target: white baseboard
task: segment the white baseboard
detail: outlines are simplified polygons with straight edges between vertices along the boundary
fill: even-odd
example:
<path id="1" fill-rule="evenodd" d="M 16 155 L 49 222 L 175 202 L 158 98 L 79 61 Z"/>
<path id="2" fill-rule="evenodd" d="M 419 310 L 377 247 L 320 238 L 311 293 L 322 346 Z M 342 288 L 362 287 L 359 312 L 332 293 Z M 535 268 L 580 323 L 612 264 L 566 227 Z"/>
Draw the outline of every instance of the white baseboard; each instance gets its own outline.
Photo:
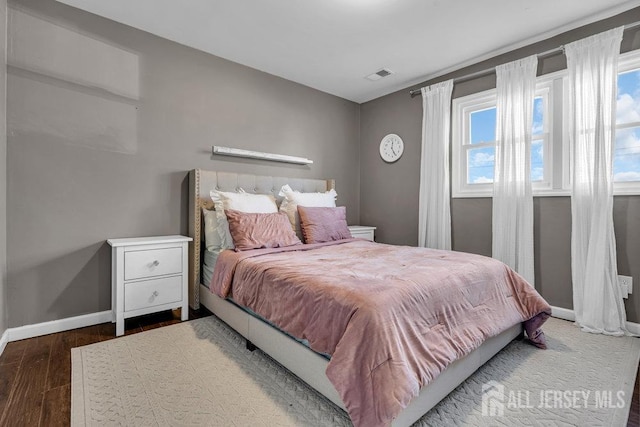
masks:
<path id="1" fill-rule="evenodd" d="M 573 310 L 559 307 L 552 306 L 552 316 L 558 318 L 570 321 L 575 321 L 575 314 Z M 629 332 L 635 335 L 640 335 L 640 324 L 638 323 L 630 322 L 626 321 L 626 327 Z"/>
<path id="2" fill-rule="evenodd" d="M 558 318 L 565 320 L 571 321 L 575 321 L 575 314 L 573 310 L 559 307 L 551 306 L 552 312 L 552 316 Z"/>
<path id="3" fill-rule="evenodd" d="M 640 324 L 631 322 L 627 322 L 626 327 L 627 325 L 627 330 L 632 334 L 640 336 Z"/>
<path id="4" fill-rule="evenodd" d="M 8 334 L 8 342 L 20 340 L 69 330 L 113 321 L 113 315 L 111 310 L 67 318 L 46 322 L 7 329 L 3 337 Z"/>
<path id="5" fill-rule="evenodd" d="M 9 335 L 8 330 L 5 330 L 1 337 L 0 338 L 0 355 L 2 354 L 6 346 L 9 341 Z"/>

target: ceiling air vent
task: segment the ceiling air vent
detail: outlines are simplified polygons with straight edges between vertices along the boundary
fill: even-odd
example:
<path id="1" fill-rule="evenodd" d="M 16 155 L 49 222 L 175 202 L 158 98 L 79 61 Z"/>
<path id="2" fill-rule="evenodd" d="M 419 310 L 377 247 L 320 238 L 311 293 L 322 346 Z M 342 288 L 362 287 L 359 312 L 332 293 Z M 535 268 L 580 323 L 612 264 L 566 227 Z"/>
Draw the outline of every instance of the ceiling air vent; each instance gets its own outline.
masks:
<path id="1" fill-rule="evenodd" d="M 384 68 L 366 77 L 365 78 L 371 81 L 376 81 L 380 79 L 388 76 L 394 73 L 393 72 L 393 71 Z"/>

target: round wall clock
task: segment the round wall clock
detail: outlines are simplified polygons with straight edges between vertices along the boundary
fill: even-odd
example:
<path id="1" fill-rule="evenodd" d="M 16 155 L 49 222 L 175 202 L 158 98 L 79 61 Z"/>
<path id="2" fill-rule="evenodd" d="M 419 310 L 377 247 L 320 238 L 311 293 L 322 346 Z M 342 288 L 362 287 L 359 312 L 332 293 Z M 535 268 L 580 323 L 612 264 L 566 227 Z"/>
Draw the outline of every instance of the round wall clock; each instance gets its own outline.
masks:
<path id="1" fill-rule="evenodd" d="M 386 162 L 391 163 L 396 161 L 402 156 L 404 149 L 404 144 L 402 139 L 398 135 L 394 134 L 387 135 L 381 140 L 379 149 L 381 158 Z"/>

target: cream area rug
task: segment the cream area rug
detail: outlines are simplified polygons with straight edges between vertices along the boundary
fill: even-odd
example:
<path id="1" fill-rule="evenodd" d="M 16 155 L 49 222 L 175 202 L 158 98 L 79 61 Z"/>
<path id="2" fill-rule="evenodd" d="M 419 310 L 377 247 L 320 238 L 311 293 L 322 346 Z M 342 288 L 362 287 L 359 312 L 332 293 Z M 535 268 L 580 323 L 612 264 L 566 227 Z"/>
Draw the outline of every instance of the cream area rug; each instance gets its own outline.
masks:
<path id="1" fill-rule="evenodd" d="M 243 337 L 212 316 L 78 348 L 72 349 L 72 425 L 172 426 L 351 426 L 346 414 L 260 351 L 248 352 Z M 616 338 L 580 332 L 572 323 L 550 318 L 544 327 L 550 348 L 544 352 L 522 341 L 514 341 L 486 364 L 414 425 L 419 426 L 626 426 L 640 354 L 640 339 L 628 337 Z"/>

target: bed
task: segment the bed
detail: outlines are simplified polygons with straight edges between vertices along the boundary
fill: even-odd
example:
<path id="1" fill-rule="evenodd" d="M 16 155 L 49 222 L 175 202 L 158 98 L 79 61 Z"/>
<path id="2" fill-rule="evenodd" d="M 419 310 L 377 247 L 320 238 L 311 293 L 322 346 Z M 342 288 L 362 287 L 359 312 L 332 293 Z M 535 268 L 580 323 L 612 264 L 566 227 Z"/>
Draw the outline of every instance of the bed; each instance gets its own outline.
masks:
<path id="1" fill-rule="evenodd" d="M 335 187 L 333 180 L 297 179 L 197 170 L 190 171 L 189 233 L 193 238 L 190 248 L 190 304 L 195 310 L 202 304 L 248 340 L 253 345 L 257 346 L 342 409 L 347 410 L 337 390 L 327 376 L 328 358 L 313 351 L 306 345 L 286 334 L 227 299 L 222 298 L 211 292 L 203 281 L 202 263 L 204 255 L 201 208 L 213 208 L 208 192 L 213 188 L 225 191 L 236 191 L 240 188 L 256 194 L 270 194 L 277 198 L 279 189 L 285 184 L 300 192 L 323 192 Z M 419 394 L 399 414 L 393 421 L 393 426 L 408 426 L 416 421 L 512 340 L 522 334 L 522 327 L 519 323 L 490 338 L 466 356 L 452 363 L 431 382 L 420 390 Z"/>

